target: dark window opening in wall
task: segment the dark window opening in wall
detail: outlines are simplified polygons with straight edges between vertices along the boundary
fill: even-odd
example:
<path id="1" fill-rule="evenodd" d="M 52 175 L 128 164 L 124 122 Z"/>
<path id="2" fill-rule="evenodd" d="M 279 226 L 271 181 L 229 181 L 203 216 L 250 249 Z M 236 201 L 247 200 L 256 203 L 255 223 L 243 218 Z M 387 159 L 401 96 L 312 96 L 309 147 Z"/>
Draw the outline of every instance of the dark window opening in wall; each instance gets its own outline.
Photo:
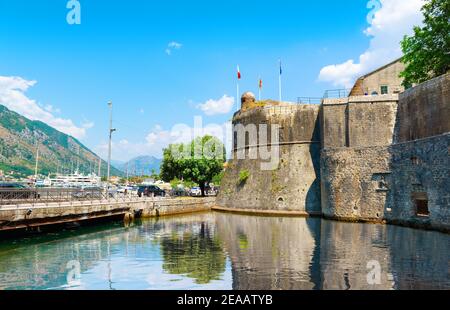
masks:
<path id="1" fill-rule="evenodd" d="M 384 85 L 382 86 L 381 87 L 381 94 L 383 95 L 388 94 L 388 86 Z"/>
<path id="2" fill-rule="evenodd" d="M 379 192 L 385 192 L 389 191 L 389 183 L 390 173 L 377 173 L 372 176 L 372 181 L 375 181 L 376 183 L 376 191 Z"/>
<path id="3" fill-rule="evenodd" d="M 415 199 L 416 213 L 417 216 L 426 217 L 428 217 L 430 214 L 428 204 L 428 200 L 424 199 Z"/>
<path id="4" fill-rule="evenodd" d="M 419 158 L 415 157 L 411 157 L 411 161 L 413 165 L 419 165 L 420 161 Z"/>

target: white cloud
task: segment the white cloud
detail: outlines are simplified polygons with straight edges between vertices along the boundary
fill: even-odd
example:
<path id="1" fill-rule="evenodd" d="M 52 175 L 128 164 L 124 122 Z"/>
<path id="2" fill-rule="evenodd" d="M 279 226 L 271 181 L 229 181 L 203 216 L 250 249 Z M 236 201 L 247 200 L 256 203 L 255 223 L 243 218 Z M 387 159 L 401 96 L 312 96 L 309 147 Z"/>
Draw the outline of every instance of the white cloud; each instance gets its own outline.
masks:
<path id="1" fill-rule="evenodd" d="M 180 43 L 173 41 L 169 43 L 165 51 L 167 55 L 171 55 L 173 50 L 177 50 L 181 49 L 183 45 Z"/>
<path id="2" fill-rule="evenodd" d="M 37 81 L 29 81 L 19 77 L 10 77 L 0 76 L 0 103 L 9 109 L 18 113 L 32 120 L 39 120 L 51 126 L 60 131 L 70 135 L 76 138 L 83 138 L 86 134 L 86 130 L 92 127 L 93 123 L 86 122 L 82 127 L 79 127 L 74 124 L 72 120 L 54 116 L 52 113 L 58 113 L 59 110 L 50 105 L 42 107 L 34 100 L 27 97 L 24 93 L 32 86 L 36 85 Z"/>
<path id="3" fill-rule="evenodd" d="M 162 153 L 163 149 L 174 143 L 187 143 L 191 141 L 196 137 L 207 135 L 211 135 L 220 139 L 226 146 L 228 152 L 230 151 L 232 139 L 231 134 L 232 130 L 230 122 L 222 124 L 210 124 L 203 126 L 202 117 L 196 117 L 194 123 L 194 127 L 184 124 L 178 124 L 174 126 L 169 130 L 165 129 L 158 124 L 139 142 L 131 142 L 127 140 L 121 140 L 112 144 L 112 155 L 115 160 L 119 160 L 126 161 L 135 157 L 144 155 L 148 155 L 162 158 Z M 105 141 L 94 149 L 100 156 L 107 157 L 108 145 Z"/>
<path id="4" fill-rule="evenodd" d="M 55 114 L 61 113 L 61 110 L 52 106 L 52 105 L 47 104 L 47 105 L 44 106 L 44 109 L 49 112 L 52 113 L 57 113 Z"/>
<path id="5" fill-rule="evenodd" d="M 94 122 L 89 121 L 85 120 L 82 124 L 82 128 L 86 129 L 90 129 L 94 127 L 95 123 L 94 125 Z"/>
<path id="6" fill-rule="evenodd" d="M 203 104 L 196 105 L 198 106 L 196 107 L 201 110 L 207 115 L 209 116 L 221 114 L 225 114 L 229 113 L 232 109 L 234 105 L 235 101 L 233 97 L 230 97 L 226 95 L 223 96 L 223 97 L 217 100 L 210 99 Z"/>
<path id="7" fill-rule="evenodd" d="M 319 77 L 319 81 L 330 82 L 335 86 L 350 88 L 353 84 L 355 79 L 397 58 L 401 57 L 402 53 L 400 43 L 404 35 L 410 35 L 413 31 L 413 26 L 422 24 L 423 16 L 420 10 L 424 3 L 424 0 L 380 0 L 382 7 L 375 14 L 370 26 L 363 32 L 371 38 L 369 47 L 364 53 L 360 55 L 358 63 L 352 59 L 340 64 L 331 65 L 324 67 L 320 72 Z"/>

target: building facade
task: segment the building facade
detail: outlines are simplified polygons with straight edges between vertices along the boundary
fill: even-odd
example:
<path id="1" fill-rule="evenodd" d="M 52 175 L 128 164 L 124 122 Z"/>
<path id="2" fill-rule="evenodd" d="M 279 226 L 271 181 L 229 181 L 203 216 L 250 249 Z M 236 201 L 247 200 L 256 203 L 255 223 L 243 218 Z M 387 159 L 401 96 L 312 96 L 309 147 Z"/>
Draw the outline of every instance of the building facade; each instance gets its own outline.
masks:
<path id="1" fill-rule="evenodd" d="M 394 94 L 398 94 L 404 91 L 403 80 L 400 76 L 400 74 L 405 68 L 405 67 L 400 58 L 361 77 L 357 80 L 350 93 L 350 96 L 379 95 Z"/>

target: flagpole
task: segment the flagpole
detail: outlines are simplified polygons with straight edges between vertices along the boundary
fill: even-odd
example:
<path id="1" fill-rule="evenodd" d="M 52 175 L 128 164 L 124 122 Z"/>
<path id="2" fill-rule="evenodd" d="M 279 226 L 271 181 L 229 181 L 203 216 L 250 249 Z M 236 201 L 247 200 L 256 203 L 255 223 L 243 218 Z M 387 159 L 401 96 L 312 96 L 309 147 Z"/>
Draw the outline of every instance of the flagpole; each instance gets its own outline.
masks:
<path id="1" fill-rule="evenodd" d="M 239 78 L 237 81 L 237 94 L 236 98 L 237 106 L 237 111 L 239 111 L 239 92 L 240 94 L 239 89 Z"/>
<path id="2" fill-rule="evenodd" d="M 240 96 L 239 83 L 241 76 L 240 70 L 240 66 L 238 64 L 237 69 L 237 94 L 236 99 L 237 107 L 237 111 L 241 110 L 240 109 Z"/>
<path id="3" fill-rule="evenodd" d="M 281 104 L 282 100 L 282 82 L 281 77 L 282 73 L 281 60 L 279 60 L 279 66 L 280 64 L 279 71 L 279 101 Z"/>

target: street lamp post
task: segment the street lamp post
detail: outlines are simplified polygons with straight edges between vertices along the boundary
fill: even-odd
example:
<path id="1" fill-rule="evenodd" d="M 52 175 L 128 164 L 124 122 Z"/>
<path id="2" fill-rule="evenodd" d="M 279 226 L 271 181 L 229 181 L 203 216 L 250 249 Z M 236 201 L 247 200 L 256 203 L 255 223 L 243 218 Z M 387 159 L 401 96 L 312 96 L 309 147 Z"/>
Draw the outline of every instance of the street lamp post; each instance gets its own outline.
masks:
<path id="1" fill-rule="evenodd" d="M 108 157 L 107 177 L 108 188 L 109 187 L 110 179 L 110 170 L 111 164 L 112 144 L 112 134 L 117 130 L 112 127 L 112 115 L 113 109 L 112 111 L 113 105 L 111 101 L 107 103 L 110 110 L 110 114 L 109 131 L 109 138 Z"/>

